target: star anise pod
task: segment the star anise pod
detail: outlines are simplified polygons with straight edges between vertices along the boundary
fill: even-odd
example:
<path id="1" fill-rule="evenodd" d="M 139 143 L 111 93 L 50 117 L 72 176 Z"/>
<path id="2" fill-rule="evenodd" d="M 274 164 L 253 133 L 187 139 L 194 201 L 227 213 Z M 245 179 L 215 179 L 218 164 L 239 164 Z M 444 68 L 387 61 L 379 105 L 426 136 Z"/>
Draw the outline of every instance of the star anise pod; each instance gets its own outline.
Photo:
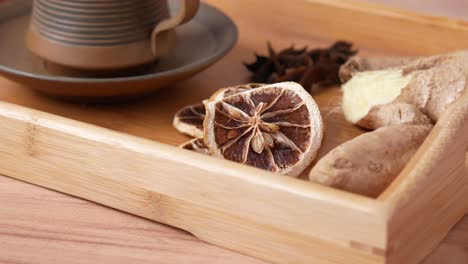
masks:
<path id="1" fill-rule="evenodd" d="M 353 49 L 353 44 L 345 41 L 338 41 L 328 48 L 322 49 L 318 48 L 309 50 L 307 47 L 296 49 L 293 45 L 278 52 L 273 48 L 270 42 L 267 43 L 268 55 L 266 56 L 255 54 L 256 60 L 251 63 L 243 63 L 252 74 L 252 81 L 262 83 L 273 83 L 287 81 L 292 81 L 299 82 L 304 88 L 309 89 L 314 85 L 325 86 L 339 84 L 338 71 L 341 65 L 345 63 L 349 58 L 357 53 L 357 50 Z"/>

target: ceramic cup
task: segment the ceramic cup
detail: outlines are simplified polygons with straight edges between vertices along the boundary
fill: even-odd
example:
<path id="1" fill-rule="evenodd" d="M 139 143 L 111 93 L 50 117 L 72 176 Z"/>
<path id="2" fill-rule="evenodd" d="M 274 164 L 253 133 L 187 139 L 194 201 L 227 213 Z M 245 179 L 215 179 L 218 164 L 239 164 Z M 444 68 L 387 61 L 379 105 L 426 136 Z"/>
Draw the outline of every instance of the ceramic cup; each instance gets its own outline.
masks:
<path id="1" fill-rule="evenodd" d="M 34 0 L 32 15 L 26 38 L 28 48 L 36 55 L 49 62 L 68 67 L 86 70 L 106 70 L 133 67 L 149 63 L 166 54 L 175 44 L 175 37 L 174 28 L 192 19 L 199 7 L 199 0 L 181 0 L 180 10 L 176 16 L 170 17 L 167 0 Z"/>

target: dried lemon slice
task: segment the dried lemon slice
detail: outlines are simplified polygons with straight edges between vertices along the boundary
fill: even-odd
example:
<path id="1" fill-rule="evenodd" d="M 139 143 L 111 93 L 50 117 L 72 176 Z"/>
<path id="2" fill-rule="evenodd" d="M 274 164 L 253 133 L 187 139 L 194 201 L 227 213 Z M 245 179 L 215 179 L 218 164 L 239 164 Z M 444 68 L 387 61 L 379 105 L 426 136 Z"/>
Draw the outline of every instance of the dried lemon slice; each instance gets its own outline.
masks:
<path id="1" fill-rule="evenodd" d="M 196 138 L 179 145 L 180 149 L 181 148 L 197 152 L 198 153 L 204 154 L 207 155 L 211 155 L 211 154 L 205 143 L 203 138 Z"/>
<path id="2" fill-rule="evenodd" d="M 264 86 L 249 90 L 216 100 L 211 101 L 206 104 L 206 117 L 204 123 L 204 140 L 213 155 L 219 157 L 275 172 L 292 176 L 298 176 L 314 159 L 323 139 L 323 125 L 319 110 L 313 98 L 299 84 L 292 82 L 285 82 Z"/>
<path id="3" fill-rule="evenodd" d="M 205 116 L 205 108 L 204 104 L 201 103 L 197 104 L 191 105 L 181 108 L 175 115 L 173 121 L 173 126 L 180 132 L 187 135 L 198 138 L 203 137 L 203 123 Z M 266 84 L 249 83 L 246 84 L 230 87 L 220 89 L 213 94 L 210 98 L 210 100 L 214 100 L 219 99 L 241 92 L 260 87 Z"/>
<path id="4" fill-rule="evenodd" d="M 217 100 L 242 92 L 253 89 L 261 87 L 266 85 L 267 84 L 255 83 L 249 83 L 247 84 L 239 85 L 231 87 L 223 88 L 222 88 L 217 91 L 210 97 L 210 101 Z"/>
<path id="5" fill-rule="evenodd" d="M 175 115 L 173 121 L 173 126 L 180 132 L 188 135 L 194 137 L 198 138 L 203 137 L 203 123 L 205 116 L 205 108 L 204 104 L 200 103 L 198 104 L 191 105 L 181 108 Z"/>

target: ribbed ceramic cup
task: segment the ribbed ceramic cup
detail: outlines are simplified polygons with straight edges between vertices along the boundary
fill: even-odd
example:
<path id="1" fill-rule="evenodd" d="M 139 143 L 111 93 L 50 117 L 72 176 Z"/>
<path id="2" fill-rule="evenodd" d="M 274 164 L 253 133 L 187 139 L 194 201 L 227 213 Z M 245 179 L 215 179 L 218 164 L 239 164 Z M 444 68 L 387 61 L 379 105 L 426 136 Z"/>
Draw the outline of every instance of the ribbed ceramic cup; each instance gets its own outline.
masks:
<path id="1" fill-rule="evenodd" d="M 188 21 L 195 15 L 199 5 L 199 0 L 182 0 L 179 14 L 170 18 L 167 0 L 35 0 L 30 24 L 26 39 L 28 47 L 32 52 L 47 61 L 60 65 L 79 69 L 92 70 L 105 70 L 132 67 L 149 63 L 168 52 L 175 44 L 174 28 Z"/>

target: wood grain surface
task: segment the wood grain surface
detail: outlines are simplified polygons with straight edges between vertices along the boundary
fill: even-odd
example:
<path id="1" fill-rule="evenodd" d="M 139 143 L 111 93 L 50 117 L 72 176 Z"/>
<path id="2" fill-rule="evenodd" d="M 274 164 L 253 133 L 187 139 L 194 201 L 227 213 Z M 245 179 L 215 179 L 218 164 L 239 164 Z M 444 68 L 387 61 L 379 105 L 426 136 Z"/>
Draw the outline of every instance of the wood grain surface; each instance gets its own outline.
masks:
<path id="1" fill-rule="evenodd" d="M 201 242 L 191 235 L 182 231 L 63 194 L 0 176 L 0 263 L 263 263 L 265 262 Z M 157 96 L 135 102 L 113 105 L 69 104 L 47 98 L 18 85 L 0 78 L 0 100 L 7 101 L 131 134 L 172 144 L 178 144 L 188 138 L 178 134 L 169 126 L 157 126 L 158 123 L 170 123 L 174 112 L 182 105 L 200 101 L 216 88 L 246 82 L 248 76 L 240 62 L 251 59 L 253 50 L 265 50 L 265 39 L 274 40 L 274 46 L 283 47 L 292 42 L 312 46 L 325 46 L 329 41 L 314 38 L 307 34 L 307 28 L 314 26 L 297 23 L 302 28 L 290 28 L 277 19 L 272 20 L 271 24 L 257 24 L 257 28 L 252 26 L 257 21 L 254 17 L 243 14 L 242 9 L 249 8 L 249 2 L 210 0 L 208 2 L 218 7 L 234 18 L 240 29 L 240 40 L 234 51 L 213 67 L 203 73 L 160 92 Z M 425 260 L 425 264 L 447 263 L 449 264 L 468 263 L 468 215 L 453 230 L 441 245 Z M 342 132 L 341 139 L 350 138 L 360 133 L 358 129 L 351 128 Z M 331 109 L 337 106 L 335 102 L 321 98 L 322 103 Z M 447 7 L 459 11 L 458 1 L 447 1 Z M 381 52 L 361 47 L 363 54 L 372 55 Z M 329 140 L 325 149 L 329 149 L 340 142 Z M 175 104 L 172 99 L 182 92 L 184 97 Z M 421 0 L 417 0 L 422 8 L 426 7 Z M 262 13 L 263 18 L 274 15 Z M 165 109 L 165 113 L 160 113 L 157 109 Z M 392 3 L 407 1 L 399 0 Z"/>
<path id="2" fill-rule="evenodd" d="M 366 0 L 366 1 L 375 3 L 384 4 L 390 6 L 401 8 L 409 10 L 422 12 L 438 16 L 445 16 L 462 19 L 466 19 L 466 13 L 468 9 L 468 1 L 460 0 L 400 0 Z"/>

